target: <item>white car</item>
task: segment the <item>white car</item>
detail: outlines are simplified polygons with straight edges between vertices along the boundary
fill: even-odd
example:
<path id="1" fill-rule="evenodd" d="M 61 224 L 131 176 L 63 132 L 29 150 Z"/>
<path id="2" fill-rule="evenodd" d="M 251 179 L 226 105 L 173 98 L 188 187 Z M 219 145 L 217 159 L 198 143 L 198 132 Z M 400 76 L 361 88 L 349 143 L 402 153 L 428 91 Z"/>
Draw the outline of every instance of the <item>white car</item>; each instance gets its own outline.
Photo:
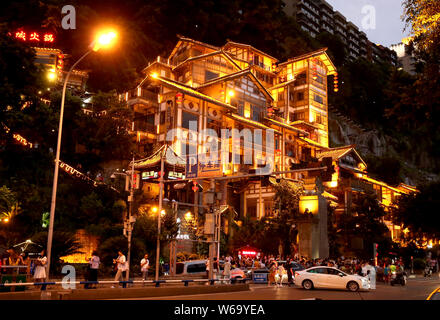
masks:
<path id="1" fill-rule="evenodd" d="M 310 290 L 314 288 L 339 289 L 347 289 L 350 291 L 355 292 L 361 289 L 364 290 L 369 290 L 370 288 L 369 280 L 367 278 L 356 275 L 350 275 L 342 271 L 335 268 L 323 266 L 317 266 L 301 271 L 295 271 L 295 285 L 302 286 L 305 290 Z"/>

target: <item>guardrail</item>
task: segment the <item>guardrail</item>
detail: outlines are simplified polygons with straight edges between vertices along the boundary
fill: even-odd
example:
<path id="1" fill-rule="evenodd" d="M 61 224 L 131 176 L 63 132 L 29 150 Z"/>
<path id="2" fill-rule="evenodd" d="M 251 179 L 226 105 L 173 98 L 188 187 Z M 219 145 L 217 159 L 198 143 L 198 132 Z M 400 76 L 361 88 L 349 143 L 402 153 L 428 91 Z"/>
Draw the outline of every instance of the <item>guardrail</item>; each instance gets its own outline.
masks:
<path id="1" fill-rule="evenodd" d="M 184 283 L 184 286 L 187 287 L 189 283 L 194 282 L 194 283 L 201 282 L 207 282 L 213 285 L 217 282 L 227 282 L 232 284 L 239 283 L 246 283 L 246 281 L 250 281 L 252 279 L 246 278 L 244 279 L 199 279 L 165 280 L 157 280 L 159 281 L 151 280 L 139 280 L 117 281 L 108 280 L 98 281 L 74 281 L 64 282 L 60 281 L 46 282 L 33 282 L 5 283 L 0 283 L 0 288 L 5 287 L 14 287 L 37 286 L 41 286 L 41 290 L 46 290 L 49 285 L 77 284 L 81 285 L 104 284 L 117 284 L 122 285 L 122 288 L 126 288 L 128 284 L 153 284 L 157 287 L 160 287 L 160 284 L 169 283 Z"/>

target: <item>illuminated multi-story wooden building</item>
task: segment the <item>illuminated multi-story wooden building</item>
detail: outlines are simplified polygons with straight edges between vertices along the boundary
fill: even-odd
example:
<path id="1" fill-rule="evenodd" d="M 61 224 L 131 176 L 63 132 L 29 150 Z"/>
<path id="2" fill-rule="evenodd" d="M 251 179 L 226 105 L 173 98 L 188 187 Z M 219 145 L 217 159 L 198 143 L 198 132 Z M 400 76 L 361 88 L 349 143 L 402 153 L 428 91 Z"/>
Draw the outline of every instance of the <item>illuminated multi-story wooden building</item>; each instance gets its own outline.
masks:
<path id="1" fill-rule="evenodd" d="M 217 135 L 221 161 L 218 165 L 202 166 L 196 157 L 194 163 L 200 165 L 186 168 L 186 178 L 192 178 L 206 189 L 210 187 L 207 179 L 215 177 L 226 177 L 231 178 L 217 183 L 215 191 L 222 192 L 221 202 L 232 206 L 240 216 L 258 219 L 276 214 L 273 203 L 274 191 L 271 185 L 275 179 L 257 179 L 253 177 L 242 177 L 266 166 L 279 173 L 272 176 L 301 184 L 311 193 L 315 188 L 315 175 L 306 172 L 284 173 L 294 167 L 302 168 L 319 165 L 320 161 L 329 158 L 338 169 L 331 182 L 325 183 L 326 192 L 322 194 L 336 204 L 339 211 L 350 212 L 351 198 L 354 193 L 375 189 L 384 204 L 390 205 L 392 195 L 410 191 L 391 187 L 368 177 L 365 163 L 353 147 L 329 148 L 328 119 L 328 76 L 337 76 L 337 71 L 324 48 L 283 62 L 249 45 L 229 41 L 221 48 L 183 37 L 179 37 L 179 41 L 168 58 L 159 57 L 143 70 L 145 76 L 134 89 L 120 96 L 134 112 L 131 131 L 135 133 L 140 151 L 147 150 L 152 143 L 167 144 L 185 162 L 188 155 L 205 154 L 210 150 L 205 147 L 211 142 L 198 135 L 198 139 L 191 139 L 208 128 Z M 197 203 L 199 199 L 198 194 L 191 189 L 192 184 L 188 183 L 186 187 L 177 191 L 170 187 L 166 190 L 168 198 Z M 251 132 L 250 141 L 244 136 L 222 136 L 222 129 Z M 143 165 L 144 161 L 136 161 L 135 170 L 146 171 L 151 169 Z M 265 133 L 273 129 L 274 141 L 272 146 Z M 246 143 L 260 146 L 256 149 L 246 149 Z M 254 134 L 262 129 L 261 137 Z"/>

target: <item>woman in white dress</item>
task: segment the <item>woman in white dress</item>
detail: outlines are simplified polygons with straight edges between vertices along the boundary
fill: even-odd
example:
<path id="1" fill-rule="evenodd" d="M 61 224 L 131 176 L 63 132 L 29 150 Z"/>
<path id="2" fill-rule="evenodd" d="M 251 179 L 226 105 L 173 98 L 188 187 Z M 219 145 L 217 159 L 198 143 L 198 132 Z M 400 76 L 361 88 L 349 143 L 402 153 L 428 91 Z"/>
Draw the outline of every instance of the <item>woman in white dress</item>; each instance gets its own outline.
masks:
<path id="1" fill-rule="evenodd" d="M 47 258 L 45 254 L 45 250 L 44 250 L 40 253 L 40 257 L 36 259 L 36 265 L 34 274 L 34 278 L 36 281 L 37 282 L 44 282 L 44 281 L 46 278 L 46 270 Z"/>

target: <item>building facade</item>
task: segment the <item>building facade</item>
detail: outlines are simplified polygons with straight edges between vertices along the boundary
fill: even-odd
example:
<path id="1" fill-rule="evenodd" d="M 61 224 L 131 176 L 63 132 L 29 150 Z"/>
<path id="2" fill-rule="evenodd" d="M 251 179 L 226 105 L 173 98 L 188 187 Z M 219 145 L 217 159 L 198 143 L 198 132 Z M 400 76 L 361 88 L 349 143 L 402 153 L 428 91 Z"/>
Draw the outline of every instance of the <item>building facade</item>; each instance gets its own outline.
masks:
<path id="1" fill-rule="evenodd" d="M 234 209 L 237 218 L 261 219 L 274 216 L 278 213 L 274 205 L 274 185 L 282 179 L 304 188 L 307 196 L 316 199 L 316 210 L 307 210 L 314 217 L 309 221 L 303 221 L 304 230 L 310 229 L 311 234 L 300 234 L 305 244 L 315 240 L 321 244 L 317 247 L 303 244 L 303 255 L 313 257 L 325 255 L 326 234 L 321 231 L 327 228 L 325 199 L 333 202 L 339 212 L 350 213 L 352 194 L 369 190 L 376 190 L 382 203 L 391 202 L 393 195 L 406 192 L 367 177 L 367 166 L 352 145 L 342 148 L 330 148 L 328 130 L 328 76 L 337 76 L 337 71 L 327 53 L 325 48 L 282 62 L 250 45 L 229 41 L 222 47 L 217 47 L 180 36 L 178 42 L 168 58 L 159 57 L 144 69 L 144 78 L 140 80 L 138 86 L 120 96 L 134 112 L 131 130 L 136 136 L 139 151 L 148 150 L 150 144 L 166 145 L 172 150 L 168 164 L 167 177 L 172 172 L 173 183 L 168 183 L 165 189 L 165 198 L 187 203 L 204 204 L 202 194 L 207 190 L 216 191 L 219 205 L 228 205 Z M 135 162 L 135 168 L 145 180 L 142 188 L 146 194 L 157 189 L 158 163 L 154 160 L 154 168 L 148 167 L 152 159 L 143 159 Z M 318 174 L 310 168 L 321 168 L 328 164 L 336 166 L 338 171 L 322 184 Z M 148 196 L 153 203 L 145 202 L 146 207 L 153 205 L 158 196 Z M 185 172 L 171 168 L 186 163 Z M 227 233 L 230 222 L 224 219 L 222 226 Z M 201 161 L 202 156 L 216 161 Z M 209 131 L 209 136 L 202 134 Z"/>
<path id="2" fill-rule="evenodd" d="M 370 42 L 364 32 L 359 30 L 358 26 L 347 20 L 345 16 L 338 11 L 335 11 L 331 5 L 324 0 L 284 0 L 284 10 L 287 15 L 295 17 L 301 29 L 315 38 L 320 32 L 327 32 L 333 35 L 338 36 L 345 45 L 348 59 L 355 60 L 359 58 L 363 58 L 378 63 L 385 62 L 397 66 L 398 64 L 397 57 L 394 51 L 381 45 Z"/>

